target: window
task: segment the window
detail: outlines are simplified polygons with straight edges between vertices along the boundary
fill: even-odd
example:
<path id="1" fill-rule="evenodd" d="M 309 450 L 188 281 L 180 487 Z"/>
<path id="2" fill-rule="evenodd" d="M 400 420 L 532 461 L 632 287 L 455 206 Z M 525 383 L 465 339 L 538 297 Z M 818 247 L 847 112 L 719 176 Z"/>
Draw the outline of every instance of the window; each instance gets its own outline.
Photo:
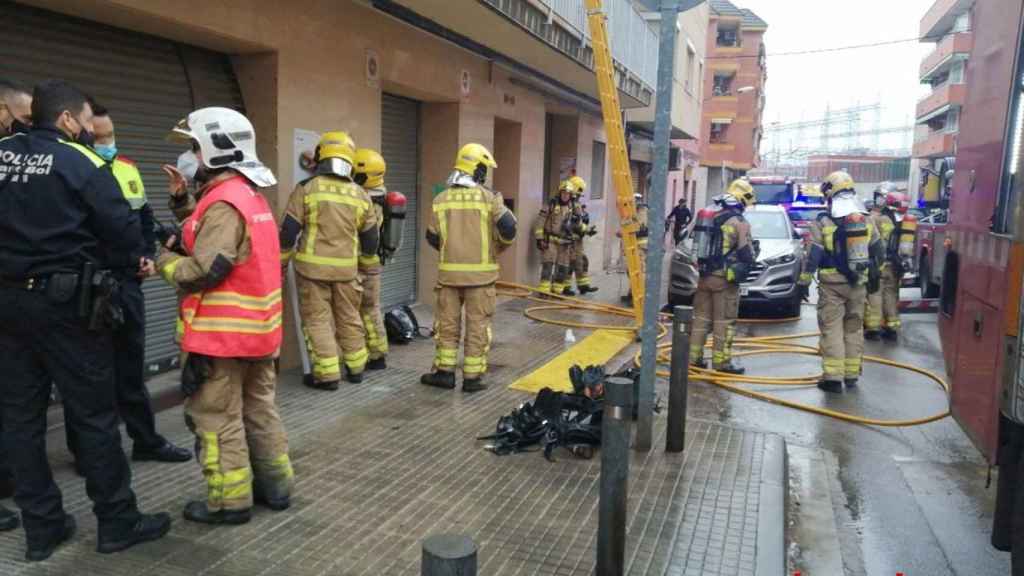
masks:
<path id="1" fill-rule="evenodd" d="M 727 142 L 727 137 L 729 125 L 728 123 L 724 123 L 712 122 L 710 130 L 710 143 L 715 144 L 723 144 Z"/>
<path id="2" fill-rule="evenodd" d="M 1003 172 L 991 228 L 994 233 L 1013 234 L 1017 228 L 1014 217 L 1024 184 L 1024 178 L 1021 173 L 1022 156 L 1024 140 L 1024 65 L 1021 61 L 1024 56 L 1024 40 L 1022 40 L 1019 49 L 1018 61 L 1009 114 L 1009 130 L 1006 136 L 1004 147 Z"/>
<path id="3" fill-rule="evenodd" d="M 964 73 L 965 63 L 962 61 L 958 61 L 951 66 L 948 78 L 949 83 L 954 84 L 962 84 L 964 81 Z"/>
<path id="4" fill-rule="evenodd" d="M 702 61 L 699 65 L 699 74 L 697 80 L 698 92 L 697 96 L 698 100 L 702 99 L 703 95 L 704 76 L 704 64 Z"/>
<path id="5" fill-rule="evenodd" d="M 957 17 L 953 27 L 952 32 L 956 33 L 965 32 L 970 29 L 970 12 L 966 12 Z"/>
<path id="6" fill-rule="evenodd" d="M 594 200 L 603 199 L 604 195 L 605 165 L 606 160 L 605 155 L 606 151 L 604 143 L 599 141 L 593 141 L 592 152 L 592 166 L 590 186 L 590 197 Z"/>
<path id="7" fill-rule="evenodd" d="M 947 114 L 944 129 L 945 133 L 957 133 L 959 130 L 959 126 L 960 108 L 954 108 Z"/>
<path id="8" fill-rule="evenodd" d="M 684 73 L 685 75 L 685 87 L 686 91 L 692 94 L 693 92 L 694 76 L 696 72 L 696 54 L 693 49 L 688 47 L 687 50 L 686 69 Z"/>
<path id="9" fill-rule="evenodd" d="M 717 97 L 722 96 L 728 96 L 732 94 L 732 86 L 735 76 L 735 72 L 716 72 L 713 81 L 713 96 Z"/>
<path id="10" fill-rule="evenodd" d="M 716 45 L 720 47 L 740 47 L 740 42 L 739 23 L 725 23 L 719 22 L 717 29 Z"/>

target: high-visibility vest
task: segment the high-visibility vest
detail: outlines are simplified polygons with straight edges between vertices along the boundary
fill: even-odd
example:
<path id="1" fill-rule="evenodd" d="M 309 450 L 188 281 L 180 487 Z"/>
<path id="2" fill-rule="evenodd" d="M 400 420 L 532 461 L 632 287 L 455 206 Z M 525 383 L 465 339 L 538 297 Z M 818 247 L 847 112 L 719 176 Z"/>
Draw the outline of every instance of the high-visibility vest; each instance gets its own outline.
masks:
<path id="1" fill-rule="evenodd" d="M 118 183 L 124 197 L 133 210 L 140 210 L 147 202 L 145 191 L 140 173 L 134 162 L 126 158 L 117 156 L 110 165 L 112 173 Z"/>
<path id="2" fill-rule="evenodd" d="M 197 233 L 205 211 L 215 202 L 226 202 L 236 209 L 244 218 L 252 252 L 245 261 L 237 262 L 225 279 L 213 288 L 184 297 L 181 306 L 184 333 L 181 345 L 184 350 L 216 357 L 262 358 L 275 354 L 282 342 L 282 314 L 280 248 L 275 218 L 265 198 L 254 191 L 243 177 L 237 176 L 221 183 L 202 196 L 194 212 L 184 223 L 182 230 L 183 246 L 189 254 L 193 254 Z"/>

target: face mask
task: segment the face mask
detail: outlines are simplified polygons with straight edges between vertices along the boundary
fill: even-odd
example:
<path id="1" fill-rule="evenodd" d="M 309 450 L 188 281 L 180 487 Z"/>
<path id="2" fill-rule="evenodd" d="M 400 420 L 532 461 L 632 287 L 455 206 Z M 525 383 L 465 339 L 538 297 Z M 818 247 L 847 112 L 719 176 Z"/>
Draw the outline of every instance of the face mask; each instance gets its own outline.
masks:
<path id="1" fill-rule="evenodd" d="M 111 144 L 96 144 L 94 147 L 95 152 L 105 160 L 109 162 L 113 160 L 117 153 L 117 147 L 115 142 Z"/>
<path id="2" fill-rule="evenodd" d="M 94 135 L 90 132 L 83 128 L 75 138 L 76 142 L 84 146 L 91 147 L 94 145 L 95 141 Z"/>
<path id="3" fill-rule="evenodd" d="M 199 159 L 193 151 L 189 150 L 179 155 L 176 165 L 178 170 L 190 184 L 197 180 L 197 176 L 199 169 Z"/>

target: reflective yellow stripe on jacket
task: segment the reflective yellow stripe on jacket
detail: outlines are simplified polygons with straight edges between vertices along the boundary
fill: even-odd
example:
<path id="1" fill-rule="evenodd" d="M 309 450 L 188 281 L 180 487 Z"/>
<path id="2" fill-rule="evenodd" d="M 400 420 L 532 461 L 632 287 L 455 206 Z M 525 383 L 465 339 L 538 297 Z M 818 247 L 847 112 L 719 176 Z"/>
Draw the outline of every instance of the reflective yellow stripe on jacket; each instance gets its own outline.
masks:
<path id="1" fill-rule="evenodd" d="M 298 261 L 318 265 L 349 268 L 357 267 L 359 260 L 359 252 L 358 230 L 354 230 L 351 239 L 352 255 L 339 257 L 319 255 L 315 253 L 320 224 L 320 205 L 324 203 L 342 204 L 356 208 L 356 222 L 362 222 L 366 212 L 371 208 L 370 203 L 354 195 L 352 191 L 344 187 L 335 185 L 322 179 L 318 179 L 316 192 L 306 195 L 304 201 L 306 205 L 307 219 L 302 249 L 297 252 L 295 257 Z"/>
<path id="2" fill-rule="evenodd" d="M 454 190 L 449 192 L 450 196 L 445 201 L 433 204 L 433 210 L 438 216 L 441 240 L 439 270 L 453 272 L 493 272 L 499 269 L 497 262 L 491 259 L 490 248 L 490 225 L 491 205 L 483 201 L 479 191 L 473 190 L 463 192 Z M 479 215 L 480 241 L 480 259 L 478 263 L 456 263 L 448 261 L 446 251 L 448 241 L 447 214 L 454 211 L 477 211 Z"/>

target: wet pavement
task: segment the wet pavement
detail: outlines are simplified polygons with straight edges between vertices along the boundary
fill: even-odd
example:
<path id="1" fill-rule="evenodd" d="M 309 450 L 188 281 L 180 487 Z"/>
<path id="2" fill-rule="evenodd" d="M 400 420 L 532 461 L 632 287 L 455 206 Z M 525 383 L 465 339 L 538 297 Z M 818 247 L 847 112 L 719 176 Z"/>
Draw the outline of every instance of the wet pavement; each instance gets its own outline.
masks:
<path id="1" fill-rule="evenodd" d="M 742 397 L 700 382 L 691 386 L 691 415 L 776 433 L 784 437 L 789 448 L 790 494 L 790 569 L 808 575 L 835 575 L 839 566 L 847 575 L 926 574 L 930 576 L 1007 574 L 1010 556 L 996 551 L 988 544 L 996 482 L 986 489 L 989 470 L 984 460 L 952 418 L 910 428 L 878 428 L 853 424 Z M 923 376 L 869 362 L 857 390 L 830 396 L 813 387 L 785 388 L 753 387 L 794 401 L 870 417 L 891 419 L 918 418 L 946 410 L 945 393 Z M 907 363 L 945 376 L 935 314 L 905 314 L 900 344 L 868 342 L 865 353 Z M 790 354 L 774 354 L 741 359 L 750 374 L 806 376 L 820 372 L 817 358 Z M 805 305 L 800 322 L 788 324 L 744 324 L 739 335 L 756 336 L 816 331 L 815 309 Z M 915 296 L 918 290 L 904 290 L 904 298 Z M 814 338 L 800 342 L 815 345 Z"/>

